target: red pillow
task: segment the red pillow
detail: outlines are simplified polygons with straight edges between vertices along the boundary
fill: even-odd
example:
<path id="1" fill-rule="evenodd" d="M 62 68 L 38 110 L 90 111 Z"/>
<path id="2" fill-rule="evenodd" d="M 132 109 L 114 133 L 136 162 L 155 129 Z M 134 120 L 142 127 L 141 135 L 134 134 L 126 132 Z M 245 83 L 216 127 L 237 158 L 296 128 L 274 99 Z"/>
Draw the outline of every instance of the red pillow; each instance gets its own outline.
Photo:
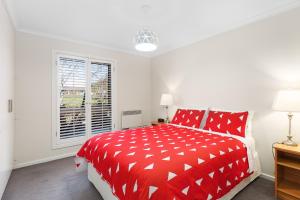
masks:
<path id="1" fill-rule="evenodd" d="M 225 112 L 213 111 L 209 111 L 208 115 L 204 129 L 206 130 L 224 133 L 226 133 L 243 137 L 245 137 L 247 119 L 249 114 L 248 112 Z"/>
<path id="2" fill-rule="evenodd" d="M 191 127 L 194 128 L 199 128 L 202 120 L 204 116 L 205 112 L 205 110 L 184 109 L 183 109 L 178 109 L 175 114 L 171 122 L 173 124 L 174 124 Z"/>

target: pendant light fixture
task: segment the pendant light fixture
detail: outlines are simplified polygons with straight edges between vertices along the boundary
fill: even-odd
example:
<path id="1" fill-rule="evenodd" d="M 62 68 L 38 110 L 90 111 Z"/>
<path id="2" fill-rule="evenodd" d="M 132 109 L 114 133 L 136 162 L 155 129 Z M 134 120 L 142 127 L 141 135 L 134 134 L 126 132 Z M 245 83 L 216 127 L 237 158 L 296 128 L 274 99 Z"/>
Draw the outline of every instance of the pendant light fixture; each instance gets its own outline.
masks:
<path id="1" fill-rule="evenodd" d="M 145 28 L 139 31 L 138 31 L 135 37 L 135 49 L 139 51 L 145 52 L 149 52 L 154 51 L 157 49 L 158 45 L 158 39 L 157 34 Z"/>
<path id="2" fill-rule="evenodd" d="M 156 33 L 146 28 L 142 28 L 144 29 L 139 30 L 134 38 L 135 48 L 137 51 L 146 52 L 150 52 L 155 51 L 158 47 L 158 37 Z M 144 14 L 148 13 L 151 8 L 151 6 L 149 5 L 143 5 L 141 8 Z"/>

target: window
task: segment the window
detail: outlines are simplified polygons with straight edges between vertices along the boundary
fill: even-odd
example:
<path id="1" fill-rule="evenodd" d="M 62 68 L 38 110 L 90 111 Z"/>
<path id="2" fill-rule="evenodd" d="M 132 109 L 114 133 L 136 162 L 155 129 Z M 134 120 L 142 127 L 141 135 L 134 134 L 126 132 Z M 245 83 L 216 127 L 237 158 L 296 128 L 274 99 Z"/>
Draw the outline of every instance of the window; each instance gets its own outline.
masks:
<path id="1" fill-rule="evenodd" d="M 92 62 L 91 65 L 91 128 L 93 134 L 110 131 L 112 126 L 112 122 L 111 117 L 112 113 L 111 90 L 111 66 L 107 64 Z"/>
<path id="2" fill-rule="evenodd" d="M 83 57 L 78 57 L 59 54 L 55 54 L 55 66 L 53 72 L 53 136 L 54 148 L 76 145 L 83 143 L 86 139 L 94 134 L 97 134 L 110 131 L 114 128 L 113 117 L 112 88 L 112 62 L 104 62 Z"/>

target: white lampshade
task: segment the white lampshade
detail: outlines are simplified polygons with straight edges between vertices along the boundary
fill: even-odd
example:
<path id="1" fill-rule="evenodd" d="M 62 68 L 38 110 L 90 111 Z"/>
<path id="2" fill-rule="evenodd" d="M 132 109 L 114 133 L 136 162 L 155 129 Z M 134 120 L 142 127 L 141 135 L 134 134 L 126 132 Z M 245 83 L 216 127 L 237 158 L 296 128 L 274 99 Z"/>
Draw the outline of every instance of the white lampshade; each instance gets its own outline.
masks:
<path id="1" fill-rule="evenodd" d="M 290 112 L 300 112 L 300 90 L 282 90 L 284 91 L 279 91 L 273 103 L 273 110 L 279 111 Z"/>
<path id="2" fill-rule="evenodd" d="M 134 39 L 135 45 L 135 49 L 139 51 L 145 52 L 149 52 L 154 51 L 157 49 L 158 45 L 158 37 L 156 33 L 147 29 L 146 29 L 139 30 Z"/>
<path id="3" fill-rule="evenodd" d="M 171 94 L 162 94 L 161 98 L 160 105 L 165 106 L 169 106 L 173 104 L 173 98 Z"/>

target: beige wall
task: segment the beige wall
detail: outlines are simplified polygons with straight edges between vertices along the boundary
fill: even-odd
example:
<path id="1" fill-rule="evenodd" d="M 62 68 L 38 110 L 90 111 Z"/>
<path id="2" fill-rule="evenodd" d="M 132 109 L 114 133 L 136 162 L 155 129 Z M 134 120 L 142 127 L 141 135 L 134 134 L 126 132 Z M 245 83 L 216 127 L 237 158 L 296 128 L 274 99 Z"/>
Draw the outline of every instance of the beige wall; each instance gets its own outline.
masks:
<path id="1" fill-rule="evenodd" d="M 76 152 L 80 146 L 54 150 L 52 149 L 51 136 L 51 73 L 53 58 L 52 54 L 54 50 L 73 52 L 78 54 L 89 55 L 101 58 L 112 59 L 117 62 L 117 121 L 118 129 L 120 126 L 120 111 L 128 109 L 142 109 L 144 114 L 144 124 L 149 124 L 151 112 L 150 111 L 151 100 L 150 95 L 151 80 L 150 75 L 151 71 L 149 58 L 101 49 L 101 48 L 38 36 L 26 33 L 17 32 L 16 63 L 16 122 L 15 161 L 16 167 L 47 160 L 50 158 L 58 158 L 63 155 Z"/>
<path id="2" fill-rule="evenodd" d="M 8 113 L 8 99 L 14 99 L 14 88 L 15 48 L 15 33 L 13 25 L 12 25 L 2 2 L 0 0 L 0 200 L 3 193 L 12 169 L 13 165 L 13 152 L 14 130 L 14 113 Z"/>
<path id="3" fill-rule="evenodd" d="M 162 92 L 170 92 L 174 94 L 176 104 L 188 106 L 201 106 L 206 107 L 210 106 L 236 110 L 252 110 L 256 112 L 253 124 L 253 134 L 256 140 L 256 146 L 260 156 L 263 172 L 273 176 L 273 161 L 271 147 L 273 142 L 282 141 L 287 133 L 288 121 L 286 114 L 274 112 L 271 109 L 273 99 L 277 90 L 290 87 L 300 88 L 300 9 L 296 9 L 289 12 L 228 32 L 154 58 L 152 62 L 152 101 L 153 119 L 163 115 L 163 111 L 159 106 L 159 99 Z M 295 116 L 293 123 L 293 131 L 296 140 L 300 143 L 300 114 Z"/>
<path id="4" fill-rule="evenodd" d="M 285 114 L 271 111 L 271 107 L 274 96 L 277 90 L 289 87 L 300 88 L 300 28 L 298 24 L 300 20 L 300 8 L 291 11 L 199 42 L 194 44 L 151 59 L 103 49 L 96 47 L 43 37 L 21 32 L 17 32 L 16 87 L 16 117 L 15 162 L 16 166 L 21 166 L 75 152 L 79 146 L 69 148 L 53 150 L 51 143 L 51 84 L 52 50 L 68 51 L 81 54 L 117 60 L 117 110 L 119 115 L 122 110 L 129 109 L 142 109 L 144 113 L 144 121 L 147 125 L 151 120 L 163 115 L 163 111 L 159 104 L 160 95 L 164 92 L 174 93 L 176 105 L 204 107 L 214 106 L 226 109 L 241 110 L 252 110 L 256 112 L 253 124 L 253 134 L 256 140 L 257 151 L 259 152 L 264 173 L 273 175 L 273 160 L 271 150 L 272 142 L 284 140 L 287 132 L 287 118 Z M 296 141 L 300 142 L 300 115 L 295 115 L 293 129 Z M 118 116 L 118 125 L 120 126 L 120 117 Z"/>

